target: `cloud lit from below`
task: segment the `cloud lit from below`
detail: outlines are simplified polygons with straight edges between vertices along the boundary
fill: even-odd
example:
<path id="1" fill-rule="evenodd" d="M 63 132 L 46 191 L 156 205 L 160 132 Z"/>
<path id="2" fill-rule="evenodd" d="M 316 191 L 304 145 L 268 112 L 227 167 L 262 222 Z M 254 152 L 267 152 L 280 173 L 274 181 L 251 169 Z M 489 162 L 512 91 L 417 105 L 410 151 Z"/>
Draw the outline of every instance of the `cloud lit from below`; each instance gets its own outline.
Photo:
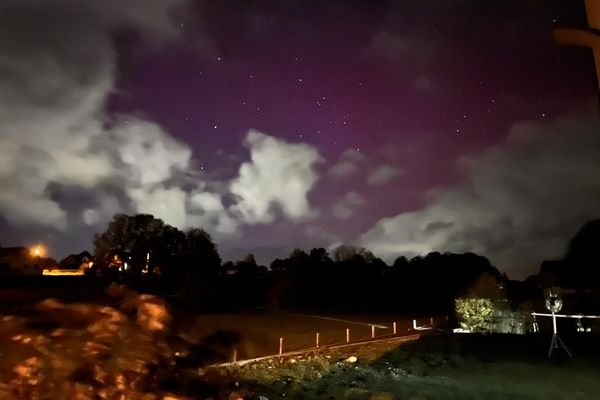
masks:
<path id="1" fill-rule="evenodd" d="M 576 114 L 549 122 L 595 95 L 596 85 L 590 51 L 560 46 L 552 41 L 553 17 L 561 14 L 561 24 L 581 17 L 581 7 L 567 2 L 542 7 L 534 1 L 482 5 L 475 1 L 465 1 L 460 14 L 452 12 L 455 6 L 438 4 L 423 14 L 423 6 L 401 1 L 385 7 L 349 2 L 236 3 L 224 7 L 184 0 L 132 1 L 55 0 L 51 5 L 37 0 L 0 1 L 0 185 L 0 241 L 4 246 L 43 241 L 56 256 L 91 247 L 91 238 L 117 213 L 150 213 L 179 228 L 201 227 L 213 235 L 225 259 L 253 251 L 261 262 L 300 247 L 326 246 L 333 242 L 360 243 L 387 257 L 433 250 L 476 251 L 493 259 L 500 268 L 516 270 L 521 263 L 534 270 L 542 258 L 562 252 L 567 238 L 588 218 L 597 218 L 597 190 L 588 173 L 597 168 L 598 144 L 581 132 L 597 124 L 590 115 Z M 510 126 L 520 119 L 533 122 L 515 125 L 506 140 Z M 306 29 L 305 15 L 313 16 L 310 29 Z M 462 175 L 451 168 L 459 160 Z M 456 29 L 468 22 L 469 30 Z"/>
<path id="2" fill-rule="evenodd" d="M 533 271 L 540 260 L 560 257 L 564 255 L 568 241 L 585 222 L 600 215 L 600 188 L 596 175 L 600 168 L 600 122 L 595 113 L 588 112 L 568 115 L 545 123 L 527 122 L 515 124 L 504 142 L 487 150 L 480 155 L 464 157 L 459 161 L 459 167 L 466 177 L 466 183 L 433 191 L 423 209 L 380 220 L 360 238 L 361 244 L 389 260 L 400 254 L 410 255 L 423 254 L 433 251 L 474 252 L 488 256 L 499 268 L 514 274 Z"/>
<path id="3" fill-rule="evenodd" d="M 125 4 L 111 2 L 112 7 L 97 7 L 95 2 L 82 2 L 77 8 L 70 2 L 57 2 L 54 8 L 37 7 L 36 1 L 0 5 L 0 116 L 3 122 L 0 128 L 0 184 L 12 189 L 0 191 L 0 213 L 11 225 L 43 227 L 52 230 L 74 230 L 80 225 L 100 226 L 108 221 L 114 213 L 150 213 L 170 224 L 182 228 L 201 226 L 214 234 L 229 236 L 238 234 L 241 224 L 267 223 L 274 221 L 278 209 L 285 218 L 300 219 L 312 212 L 306 196 L 318 178 L 314 166 L 321 158 L 313 146 L 286 142 L 253 130 L 248 131 L 245 143 L 250 153 L 250 161 L 241 164 L 238 176 L 231 180 L 211 181 L 193 167 L 191 147 L 167 133 L 159 124 L 133 115 L 108 113 L 105 109 L 107 100 L 116 84 L 116 60 L 111 35 L 122 23 L 137 27 L 149 45 L 173 39 L 178 34 L 167 19 L 171 6 L 184 5 L 181 1 L 160 2 L 144 9 L 141 16 Z M 62 18 L 59 10 L 68 9 L 73 18 Z M 223 196 L 230 196 L 234 199 L 226 207 Z"/>
<path id="4" fill-rule="evenodd" d="M 239 171 L 239 175 L 231 184 L 230 190 L 238 199 L 237 204 L 233 207 L 233 211 L 240 214 L 242 219 L 248 223 L 268 223 L 275 221 L 274 207 L 278 207 L 287 218 L 298 219 L 309 216 L 312 212 L 306 196 L 318 179 L 318 175 L 314 168 L 315 164 L 320 161 L 320 155 L 314 147 L 304 144 L 294 144 L 283 141 L 256 131 L 252 130 L 247 135 L 246 144 L 250 149 L 252 161 L 241 164 Z"/>

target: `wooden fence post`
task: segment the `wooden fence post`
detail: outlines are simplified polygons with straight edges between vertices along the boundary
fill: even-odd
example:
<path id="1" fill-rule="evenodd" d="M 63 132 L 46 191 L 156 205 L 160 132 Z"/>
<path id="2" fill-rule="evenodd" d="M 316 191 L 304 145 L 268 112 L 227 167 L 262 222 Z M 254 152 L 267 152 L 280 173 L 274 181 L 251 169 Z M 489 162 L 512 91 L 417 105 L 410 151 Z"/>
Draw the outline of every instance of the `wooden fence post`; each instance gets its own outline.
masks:
<path id="1" fill-rule="evenodd" d="M 317 332 L 316 335 L 316 348 L 320 347 L 319 346 L 319 332 Z"/>
<path id="2" fill-rule="evenodd" d="M 374 338 L 375 336 L 375 325 L 371 325 L 371 338 Z"/>
<path id="3" fill-rule="evenodd" d="M 397 323 L 395 322 L 393 322 L 393 333 L 394 335 L 397 334 Z"/>
<path id="4" fill-rule="evenodd" d="M 347 343 L 350 342 L 350 329 L 348 328 L 346 328 L 346 341 Z"/>
<path id="5" fill-rule="evenodd" d="M 237 348 L 234 348 L 233 350 L 232 361 L 235 362 L 237 361 Z"/>
<path id="6" fill-rule="evenodd" d="M 280 337 L 279 340 L 279 355 L 283 354 L 283 337 Z"/>

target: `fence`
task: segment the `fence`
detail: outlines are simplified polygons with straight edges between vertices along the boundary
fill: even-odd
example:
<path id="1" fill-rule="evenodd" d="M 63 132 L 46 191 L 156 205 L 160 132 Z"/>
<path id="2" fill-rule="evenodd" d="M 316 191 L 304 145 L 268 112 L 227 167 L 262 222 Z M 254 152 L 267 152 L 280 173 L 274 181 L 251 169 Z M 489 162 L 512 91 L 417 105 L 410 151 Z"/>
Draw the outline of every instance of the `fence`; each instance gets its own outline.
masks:
<path id="1" fill-rule="evenodd" d="M 311 333 L 292 334 L 280 337 L 278 341 L 269 346 L 271 350 L 262 354 L 250 353 L 242 348 L 232 347 L 231 362 L 238 362 L 243 360 L 288 354 L 294 352 L 317 350 L 321 348 L 357 343 L 368 342 L 379 339 L 391 338 L 405 336 L 437 328 L 440 323 L 447 321 L 448 316 L 419 319 L 395 321 L 387 324 L 361 323 L 354 323 L 353 328 L 321 330 Z"/>

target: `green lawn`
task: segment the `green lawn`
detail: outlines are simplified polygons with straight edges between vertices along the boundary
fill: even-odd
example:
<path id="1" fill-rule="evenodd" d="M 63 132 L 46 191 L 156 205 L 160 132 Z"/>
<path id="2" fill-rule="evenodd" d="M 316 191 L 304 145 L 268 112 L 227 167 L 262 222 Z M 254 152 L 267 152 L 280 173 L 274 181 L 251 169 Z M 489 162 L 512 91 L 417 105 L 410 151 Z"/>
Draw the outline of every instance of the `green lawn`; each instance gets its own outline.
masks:
<path id="1" fill-rule="evenodd" d="M 309 359 L 275 361 L 235 368 L 227 372 L 230 377 L 245 382 L 242 386 L 252 394 L 264 394 L 270 399 L 357 399 L 361 400 L 406 399 L 418 400 L 436 399 L 600 399 L 600 337 L 573 337 L 564 338 L 575 356 L 572 360 L 560 354 L 550 360 L 546 357 L 548 337 L 536 337 L 501 335 L 435 335 L 393 347 L 389 345 L 375 345 L 341 351 L 322 352 Z M 347 363 L 340 360 L 355 354 L 358 358 L 358 363 Z"/>

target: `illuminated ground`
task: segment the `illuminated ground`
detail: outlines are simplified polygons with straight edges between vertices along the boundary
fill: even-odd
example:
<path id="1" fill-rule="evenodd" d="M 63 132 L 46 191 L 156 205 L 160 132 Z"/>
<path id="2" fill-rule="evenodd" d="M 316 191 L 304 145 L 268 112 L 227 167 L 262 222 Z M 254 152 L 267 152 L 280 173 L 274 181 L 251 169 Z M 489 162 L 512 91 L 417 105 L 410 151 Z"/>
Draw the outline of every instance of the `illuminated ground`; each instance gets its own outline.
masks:
<path id="1" fill-rule="evenodd" d="M 550 360 L 546 359 L 547 337 L 445 335 L 424 338 L 418 341 L 393 347 L 388 344 L 371 345 L 356 349 L 323 352 L 311 359 L 286 360 L 282 363 L 272 361 L 231 369 L 227 372 L 232 380 L 239 379 L 242 383 L 240 391 L 256 395 L 262 394 L 272 399 L 408 399 L 596 399 L 600 390 L 600 349 L 598 337 L 565 337 L 575 356 L 573 360 L 560 355 Z M 350 355 L 356 355 L 359 362 L 351 363 L 341 361 Z"/>
<path id="2" fill-rule="evenodd" d="M 240 341 L 237 346 L 238 355 L 240 359 L 276 354 L 278 350 L 280 337 L 284 337 L 283 346 L 285 352 L 314 347 L 316 339 L 315 334 L 319 332 L 320 345 L 346 342 L 346 329 L 350 329 L 350 340 L 355 341 L 371 337 L 372 332 L 370 324 L 376 324 L 375 333 L 376 337 L 393 334 L 393 319 L 397 320 L 397 334 L 408 334 L 416 332 L 412 329 L 412 321 L 403 317 L 395 317 L 391 315 L 375 317 L 368 319 L 358 316 L 346 315 L 342 317 L 323 318 L 322 316 L 282 312 L 274 313 L 257 311 L 253 312 L 224 314 L 224 313 L 194 316 L 192 324 L 179 328 L 186 332 L 194 342 L 199 342 L 219 329 L 240 334 Z M 429 319 L 418 319 L 418 325 L 429 324 Z"/>

